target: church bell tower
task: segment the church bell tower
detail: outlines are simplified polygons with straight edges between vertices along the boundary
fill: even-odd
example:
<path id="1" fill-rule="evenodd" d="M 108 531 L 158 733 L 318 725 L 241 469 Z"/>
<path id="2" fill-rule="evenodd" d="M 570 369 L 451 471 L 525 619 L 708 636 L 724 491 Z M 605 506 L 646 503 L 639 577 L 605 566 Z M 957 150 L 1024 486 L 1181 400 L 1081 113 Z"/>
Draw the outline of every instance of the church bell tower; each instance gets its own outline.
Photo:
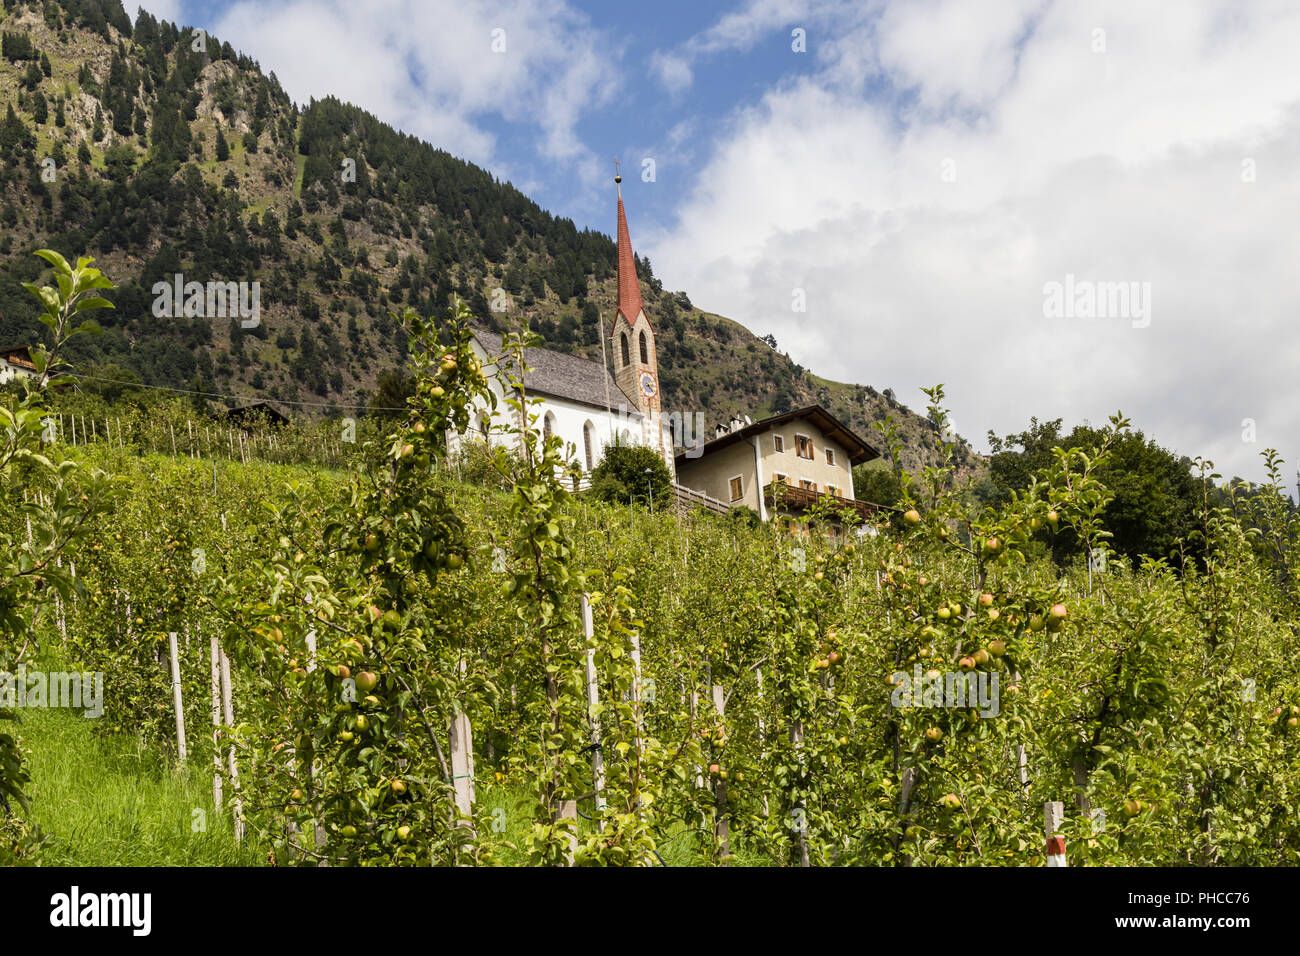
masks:
<path id="1" fill-rule="evenodd" d="M 670 473 L 675 473 L 672 443 L 663 434 L 662 411 L 654 332 L 644 311 L 634 255 L 621 194 L 621 175 L 615 175 L 618 192 L 617 211 L 617 256 L 618 294 L 610 341 L 615 380 L 622 391 L 636 402 L 635 408 L 642 414 L 644 424 L 643 443 L 659 452 L 668 466 Z"/>

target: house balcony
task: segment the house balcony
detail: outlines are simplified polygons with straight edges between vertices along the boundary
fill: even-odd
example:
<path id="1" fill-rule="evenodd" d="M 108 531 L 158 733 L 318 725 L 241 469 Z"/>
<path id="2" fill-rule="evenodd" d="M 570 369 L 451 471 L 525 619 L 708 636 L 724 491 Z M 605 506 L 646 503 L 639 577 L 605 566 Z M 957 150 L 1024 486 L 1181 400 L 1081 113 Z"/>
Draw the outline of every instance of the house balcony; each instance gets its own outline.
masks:
<path id="1" fill-rule="evenodd" d="M 853 511 L 864 521 L 869 521 L 875 516 L 896 510 L 864 501 L 850 499 L 779 482 L 769 482 L 763 489 L 766 506 L 774 512 L 783 511 L 789 513 L 806 512 L 819 503 L 824 505 L 828 503 L 838 509 L 847 509 Z"/>

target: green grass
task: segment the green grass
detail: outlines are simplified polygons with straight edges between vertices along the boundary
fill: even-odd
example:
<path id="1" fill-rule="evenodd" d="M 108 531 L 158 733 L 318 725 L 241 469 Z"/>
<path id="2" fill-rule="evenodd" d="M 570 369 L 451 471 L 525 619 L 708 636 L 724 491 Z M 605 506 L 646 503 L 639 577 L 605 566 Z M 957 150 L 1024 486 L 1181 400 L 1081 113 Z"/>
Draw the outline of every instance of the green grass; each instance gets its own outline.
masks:
<path id="1" fill-rule="evenodd" d="M 135 738 L 124 736 L 101 739 L 81 712 L 62 710 L 26 710 L 18 733 L 29 753 L 31 819 L 49 839 L 38 860 L 45 866 L 262 866 L 266 860 L 266 848 L 235 842 L 229 818 L 213 812 L 210 771 L 196 759 L 179 771 Z M 506 865 L 525 865 L 524 840 L 533 823 L 535 809 L 528 793 L 479 781 L 476 814 L 486 830 L 499 820 L 504 832 L 491 834 L 498 861 Z M 679 822 L 656 836 L 660 860 L 669 867 L 711 866 L 712 834 Z M 770 861 L 745 846 L 742 838 L 732 834 L 732 866 L 770 866 Z M 579 837 L 584 840 L 596 831 L 592 820 L 579 819 Z M 206 831 L 194 832 L 195 810 L 202 810 Z M 588 800 L 580 809 L 589 814 L 593 808 Z"/>
<path id="2" fill-rule="evenodd" d="M 133 737 L 101 739 L 93 732 L 92 722 L 74 710 L 24 710 L 19 735 L 29 752 L 31 818 L 51 840 L 41 852 L 40 863 L 52 866 L 195 866 L 258 865 L 266 862 L 265 850 L 252 845 L 237 846 L 229 819 L 213 812 L 210 768 L 194 765 L 178 772 Z M 195 831 L 202 820 L 206 830 Z"/>

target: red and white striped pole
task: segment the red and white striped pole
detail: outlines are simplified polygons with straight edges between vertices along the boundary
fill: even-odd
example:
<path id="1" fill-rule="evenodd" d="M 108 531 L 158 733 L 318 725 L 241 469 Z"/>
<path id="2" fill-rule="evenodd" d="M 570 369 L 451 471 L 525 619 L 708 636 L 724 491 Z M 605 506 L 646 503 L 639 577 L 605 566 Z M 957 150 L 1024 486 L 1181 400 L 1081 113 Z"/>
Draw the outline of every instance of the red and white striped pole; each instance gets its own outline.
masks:
<path id="1" fill-rule="evenodd" d="M 1064 838 L 1055 834 L 1064 820 L 1064 803 L 1059 801 L 1045 803 L 1046 864 L 1049 867 L 1068 867 Z"/>

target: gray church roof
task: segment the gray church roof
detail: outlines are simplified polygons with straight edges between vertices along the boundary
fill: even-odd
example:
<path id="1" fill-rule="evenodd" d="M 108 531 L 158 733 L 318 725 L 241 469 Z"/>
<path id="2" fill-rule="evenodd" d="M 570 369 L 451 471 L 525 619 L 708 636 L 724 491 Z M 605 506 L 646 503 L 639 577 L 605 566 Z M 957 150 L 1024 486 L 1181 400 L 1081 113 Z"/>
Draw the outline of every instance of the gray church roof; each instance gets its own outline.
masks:
<path id="1" fill-rule="evenodd" d="M 626 407 L 628 415 L 638 417 L 637 403 L 622 391 L 613 377 L 601 363 L 542 348 L 526 348 L 524 354 L 524 361 L 527 368 L 524 378 L 525 387 L 529 391 L 564 399 L 602 409 L 607 407 L 607 388 L 608 384 L 608 401 L 614 411 L 618 411 L 621 404 Z M 492 362 L 501 357 L 501 335 L 473 325 L 471 331 Z"/>

